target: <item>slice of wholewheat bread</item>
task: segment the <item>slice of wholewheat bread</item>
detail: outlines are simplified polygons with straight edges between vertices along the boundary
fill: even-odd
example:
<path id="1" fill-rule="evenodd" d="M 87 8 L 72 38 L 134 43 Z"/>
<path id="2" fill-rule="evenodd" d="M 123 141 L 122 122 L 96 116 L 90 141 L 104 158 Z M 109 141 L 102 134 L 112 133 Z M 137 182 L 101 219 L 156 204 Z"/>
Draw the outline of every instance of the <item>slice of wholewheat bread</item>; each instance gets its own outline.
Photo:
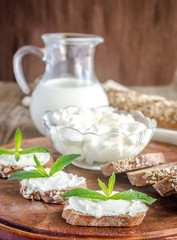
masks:
<path id="1" fill-rule="evenodd" d="M 149 167 L 154 166 L 165 163 L 165 159 L 164 158 L 163 153 L 159 152 L 160 153 L 149 153 L 137 156 L 133 158 L 129 158 L 120 160 L 113 162 L 107 164 L 102 166 L 101 169 L 104 176 L 110 176 L 114 173 L 116 173 L 116 174 L 130 171 L 140 169 Z"/>
<path id="2" fill-rule="evenodd" d="M 173 174 L 177 173 L 177 162 L 173 162 L 171 163 L 164 164 L 157 166 L 155 166 L 148 168 L 140 170 L 137 170 L 132 172 L 128 172 L 127 175 L 131 184 L 134 185 L 139 186 L 143 186 L 155 184 L 157 182 Z"/>
<path id="3" fill-rule="evenodd" d="M 86 226 L 90 226 L 109 227 L 130 227 L 135 226 L 141 224 L 145 216 L 147 211 L 142 212 L 137 214 L 133 216 L 128 215 L 108 216 L 103 216 L 99 218 L 81 213 L 82 212 L 75 211 L 72 209 L 64 209 L 62 215 L 63 218 L 66 219 L 66 222 L 72 225 Z M 69 205 L 67 204 L 67 202 L 65 206 Z"/>
<path id="4" fill-rule="evenodd" d="M 159 181 L 152 186 L 156 189 L 156 190 L 162 197 L 167 196 L 174 194 L 176 194 L 177 192 L 176 193 L 177 185 L 177 174 L 173 174 L 175 175 L 172 175 L 160 181 Z"/>
<path id="5" fill-rule="evenodd" d="M 53 190 L 47 191 L 43 193 L 42 193 L 39 191 L 33 191 L 33 192 L 29 194 L 29 190 L 27 186 L 22 186 L 24 185 L 20 184 L 20 192 L 23 196 L 24 198 L 32 200 L 42 200 L 47 203 L 51 203 L 64 204 L 67 200 L 67 198 L 65 198 L 59 197 L 66 192 L 71 190 L 77 187 L 78 188 L 87 188 L 87 186 L 86 182 L 83 184 L 81 184 L 75 187 L 69 188 L 58 190 Z"/>
<path id="6" fill-rule="evenodd" d="M 23 170 L 25 168 L 23 167 L 18 167 L 9 165 L 5 166 L 4 165 L 0 165 L 0 177 L 4 178 L 8 178 L 14 173 L 17 171 Z M 51 156 L 49 161 L 43 165 L 41 165 L 45 168 L 49 167 L 50 168 L 54 163 L 53 157 Z"/>

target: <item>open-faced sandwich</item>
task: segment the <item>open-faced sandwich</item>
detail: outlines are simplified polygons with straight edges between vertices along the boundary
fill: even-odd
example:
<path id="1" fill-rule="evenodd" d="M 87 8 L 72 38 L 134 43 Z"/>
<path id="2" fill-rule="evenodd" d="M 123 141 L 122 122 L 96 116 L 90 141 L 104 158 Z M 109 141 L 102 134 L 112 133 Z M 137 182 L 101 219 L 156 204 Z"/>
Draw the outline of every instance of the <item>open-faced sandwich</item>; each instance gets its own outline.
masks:
<path id="1" fill-rule="evenodd" d="M 75 175 L 62 171 L 65 166 L 66 166 L 79 156 L 80 158 L 80 154 L 71 154 L 69 155 L 65 155 L 58 158 L 51 168 L 43 168 L 35 155 L 34 156 L 34 161 L 37 167 L 28 167 L 21 171 L 18 171 L 11 176 L 8 180 L 20 180 L 20 191 L 23 196 L 28 199 L 42 200 L 47 203 L 53 203 L 64 204 L 66 199 L 59 197 L 64 193 L 74 188 L 79 187 L 86 188 L 86 179 L 83 177 L 79 177 Z"/>
<path id="2" fill-rule="evenodd" d="M 143 193 L 132 190 L 121 192 L 113 192 L 113 189 L 115 181 L 115 176 L 114 172 L 109 179 L 108 188 L 104 183 L 98 179 L 99 185 L 103 191 L 95 191 L 87 189 L 77 188 L 67 192 L 60 197 L 68 198 L 63 211 L 62 216 L 66 221 L 68 223 L 73 225 L 88 226 L 98 226 L 103 227 L 107 226 L 122 227 L 129 227 L 139 225 L 143 220 L 147 212 L 148 208 L 145 204 L 152 204 L 156 199 L 150 197 Z"/>
<path id="3" fill-rule="evenodd" d="M 17 129 L 15 135 L 15 141 L 16 139 L 15 148 L 13 149 L 9 149 L 0 147 L 0 177 L 7 178 L 11 176 L 14 172 L 21 170 L 25 167 L 31 166 L 35 166 L 36 165 L 34 161 L 33 156 L 35 153 L 42 166 L 46 167 L 50 167 L 54 162 L 52 157 L 51 157 L 50 153 L 46 148 L 40 147 L 34 147 L 23 149 L 21 149 L 22 137 L 20 129 Z"/>

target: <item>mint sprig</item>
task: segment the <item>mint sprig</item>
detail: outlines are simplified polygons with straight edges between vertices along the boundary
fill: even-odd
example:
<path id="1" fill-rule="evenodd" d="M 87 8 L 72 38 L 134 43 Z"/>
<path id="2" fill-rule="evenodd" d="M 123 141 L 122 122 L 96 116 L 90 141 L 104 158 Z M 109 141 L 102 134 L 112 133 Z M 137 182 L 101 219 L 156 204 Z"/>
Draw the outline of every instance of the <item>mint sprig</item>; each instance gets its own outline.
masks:
<path id="1" fill-rule="evenodd" d="M 40 147 L 33 147 L 21 150 L 19 150 L 21 146 L 22 140 L 22 135 L 20 129 L 18 128 L 15 133 L 15 150 L 11 149 L 4 148 L 0 147 L 0 155 L 3 154 L 14 154 L 15 156 L 16 161 L 19 161 L 21 153 L 22 154 L 38 153 L 42 152 L 45 153 L 49 153 L 49 152 L 46 148 Z"/>
<path id="2" fill-rule="evenodd" d="M 132 190 L 125 191 L 117 193 L 113 195 L 112 194 L 115 182 L 115 175 L 114 172 L 110 178 L 109 177 L 108 187 L 99 179 L 98 178 L 98 183 L 101 189 L 103 190 L 104 194 L 102 194 L 98 192 L 92 190 L 80 188 L 76 188 L 69 191 L 62 195 L 60 196 L 64 198 L 73 197 L 85 198 L 92 199 L 103 200 L 103 201 L 111 199 L 114 200 L 120 200 L 118 199 L 127 200 L 134 200 L 139 201 L 137 200 L 144 202 L 148 204 L 151 204 L 156 201 L 156 199 L 148 196 L 149 195 L 144 194 L 144 193 Z"/>
<path id="3" fill-rule="evenodd" d="M 34 170 L 25 171 L 25 170 L 15 172 L 15 173 L 10 176 L 7 180 L 20 180 L 33 178 L 37 178 L 42 177 L 42 178 L 46 177 L 50 177 L 57 172 L 60 171 L 66 166 L 70 163 L 76 158 L 82 156 L 79 154 L 73 154 L 61 156 L 62 157 L 58 158 L 51 168 L 49 174 L 48 174 L 40 163 L 35 154 L 34 155 L 34 160 L 36 164 L 36 166 Z"/>

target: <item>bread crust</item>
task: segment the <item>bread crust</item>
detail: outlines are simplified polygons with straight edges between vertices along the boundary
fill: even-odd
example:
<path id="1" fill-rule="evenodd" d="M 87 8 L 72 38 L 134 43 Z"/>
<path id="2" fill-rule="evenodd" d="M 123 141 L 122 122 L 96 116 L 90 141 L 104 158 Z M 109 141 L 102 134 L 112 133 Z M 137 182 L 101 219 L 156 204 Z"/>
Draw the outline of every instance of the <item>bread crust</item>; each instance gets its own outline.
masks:
<path id="1" fill-rule="evenodd" d="M 65 207 L 62 214 L 62 216 L 65 220 L 66 218 L 66 222 L 72 225 L 86 226 L 90 226 L 109 227 L 130 227 L 135 226 L 141 224 L 145 216 L 147 211 L 139 213 L 133 216 L 128 215 L 110 216 L 103 216 L 99 218 L 89 215 L 86 215 L 80 212 L 69 209 L 65 210 Z M 69 205 L 67 201 L 65 206 Z"/>
<path id="2" fill-rule="evenodd" d="M 79 185 L 75 187 L 65 189 L 57 190 L 45 191 L 43 195 L 40 191 L 34 191 L 30 194 L 27 193 L 27 186 L 22 186 L 24 185 L 20 184 L 20 192 L 23 196 L 25 198 L 31 200 L 41 200 L 45 202 L 45 203 L 49 203 L 64 204 L 67 200 L 67 198 L 65 198 L 59 197 L 66 192 L 71 190 L 77 187 L 78 188 L 87 188 L 87 186 L 86 182 L 83 184 Z"/>
<path id="3" fill-rule="evenodd" d="M 175 175 L 172 175 L 160 181 L 153 185 L 153 186 L 156 190 L 162 197 L 167 196 L 174 194 L 176 194 L 177 192 L 176 193 L 177 185 L 177 174 L 173 174 Z"/>
<path id="4" fill-rule="evenodd" d="M 115 90 L 109 90 L 105 92 L 107 93 L 110 105 L 118 110 L 123 110 L 127 111 L 138 110 L 140 111 L 147 117 L 156 119 L 157 123 L 157 127 L 167 128 L 172 129 L 177 129 L 177 101 L 170 101 L 166 99 L 159 96 L 150 95 L 146 94 L 141 94 L 135 91 L 129 90 L 131 91 Z"/>
<path id="5" fill-rule="evenodd" d="M 25 167 L 21 168 L 23 167 L 17 167 L 9 165 L 8 166 L 0 165 L 0 177 L 3 178 L 8 178 L 14 173 L 17 171 L 23 170 L 24 168 Z M 45 164 L 42 166 L 45 168 L 49 167 L 50 168 L 54 163 L 53 157 L 51 156 L 50 155 L 50 160 Z"/>
<path id="6" fill-rule="evenodd" d="M 104 176 L 111 176 L 113 172 L 114 173 L 116 174 L 140 169 L 149 167 L 154 166 L 165 163 L 165 159 L 164 158 L 163 153 L 159 152 L 160 153 L 149 153 L 137 156 L 133 158 L 129 158 L 120 160 L 113 162 L 107 164 L 102 166 L 101 169 Z"/>
<path id="7" fill-rule="evenodd" d="M 139 186 L 143 186 L 155 184 L 157 182 L 167 177 L 176 173 L 177 173 L 177 162 L 173 162 L 171 163 L 163 164 L 159 166 L 156 166 L 140 170 L 138 170 L 131 172 L 127 172 L 127 175 L 131 184 L 134 185 Z"/>

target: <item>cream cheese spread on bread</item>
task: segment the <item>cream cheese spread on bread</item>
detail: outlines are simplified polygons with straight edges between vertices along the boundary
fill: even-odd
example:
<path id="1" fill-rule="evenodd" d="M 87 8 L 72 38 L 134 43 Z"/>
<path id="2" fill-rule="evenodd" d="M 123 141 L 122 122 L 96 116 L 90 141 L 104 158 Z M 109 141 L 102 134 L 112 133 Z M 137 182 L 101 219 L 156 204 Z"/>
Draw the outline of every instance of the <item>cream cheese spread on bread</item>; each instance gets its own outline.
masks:
<path id="1" fill-rule="evenodd" d="M 36 165 L 33 157 L 34 155 L 34 153 L 29 153 L 31 154 L 21 154 L 20 157 L 19 161 L 17 162 L 15 158 L 15 154 L 1 154 L 0 157 L 0 167 L 1 165 L 6 166 L 11 166 L 23 168 L 24 167 L 30 166 L 34 166 Z M 42 165 L 46 164 L 50 159 L 51 157 L 49 153 L 35 153 L 36 156 L 39 160 L 41 164 Z"/>
<path id="2" fill-rule="evenodd" d="M 22 186 L 26 186 L 27 187 L 26 192 L 27 194 L 31 194 L 32 192 L 37 191 L 41 192 L 43 195 L 46 191 L 59 190 L 64 190 L 68 188 L 71 188 L 76 187 L 85 183 L 86 179 L 83 177 L 79 177 L 76 175 L 75 175 L 61 171 L 58 171 L 50 177 L 38 178 L 33 178 L 21 180 L 20 183 Z M 23 170 L 30 170 L 35 169 L 32 167 L 27 167 Z M 45 168 L 45 170 L 49 175 L 50 169 L 50 168 Z"/>
<path id="3" fill-rule="evenodd" d="M 68 200 L 68 204 L 65 208 L 64 210 L 71 209 L 82 213 L 86 215 L 95 216 L 93 217 L 99 218 L 103 216 L 109 216 L 128 215 L 133 216 L 137 214 L 142 212 L 146 212 L 149 208 L 144 203 L 140 201 L 130 200 L 114 200 L 110 199 L 105 201 L 101 200 L 90 199 L 75 197 L 70 197 Z M 117 192 L 113 192 L 112 194 L 119 193 Z"/>

